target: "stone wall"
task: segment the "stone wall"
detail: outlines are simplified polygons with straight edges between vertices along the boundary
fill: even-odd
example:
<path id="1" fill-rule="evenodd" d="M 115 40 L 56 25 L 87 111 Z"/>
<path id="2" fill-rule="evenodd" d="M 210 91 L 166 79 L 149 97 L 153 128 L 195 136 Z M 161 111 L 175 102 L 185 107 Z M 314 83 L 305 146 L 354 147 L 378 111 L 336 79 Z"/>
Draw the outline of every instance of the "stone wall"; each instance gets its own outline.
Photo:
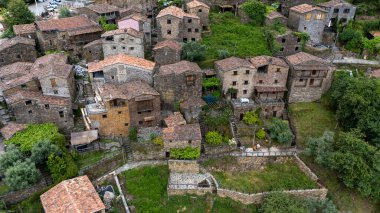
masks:
<path id="1" fill-rule="evenodd" d="M 134 161 L 151 160 L 167 159 L 166 158 L 165 153 L 162 146 L 158 146 L 151 143 L 132 143 L 131 146 L 133 158 Z"/>
<path id="2" fill-rule="evenodd" d="M 199 163 L 198 165 L 197 161 L 187 160 L 169 160 L 168 163 L 169 168 L 170 172 L 183 173 L 199 173 Z"/>
<path id="3" fill-rule="evenodd" d="M 211 155 L 213 154 L 228 153 L 232 151 L 236 150 L 236 146 L 223 145 L 215 146 L 207 145 L 206 143 L 205 148 L 205 154 L 211 154 Z"/>
<path id="4" fill-rule="evenodd" d="M 158 48 L 160 49 L 153 50 L 153 54 L 154 60 L 157 64 L 161 65 L 172 64 L 180 61 L 181 59 L 181 50 L 171 49 L 173 48 L 167 47 L 161 47 L 163 48 Z"/>
<path id="5" fill-rule="evenodd" d="M 15 204 L 22 201 L 39 192 L 43 192 L 47 186 L 46 185 L 45 181 L 42 181 L 37 184 L 27 188 L 23 190 L 16 191 L 10 192 L 4 195 L 0 196 L 0 200 L 1 200 L 7 204 Z"/>
<path id="6" fill-rule="evenodd" d="M 297 165 L 304 173 L 306 175 L 310 178 L 315 181 L 319 180 L 318 179 L 317 175 L 314 174 L 308 166 L 307 168 L 307 166 L 298 156 L 294 156 L 294 161 Z"/>
<path id="7" fill-rule="evenodd" d="M 4 49 L 0 51 L 0 66 L 8 65 L 9 64 L 22 61 L 23 62 L 33 62 L 35 61 L 37 57 L 37 53 L 35 47 L 34 42 L 30 42 L 34 44 L 26 44 L 20 43 L 12 46 L 8 48 L 4 48 Z"/>
<path id="8" fill-rule="evenodd" d="M 106 39 L 103 40 L 103 49 L 104 57 L 120 54 L 125 54 L 141 58 L 144 58 L 144 44 L 143 37 L 139 37 L 131 36 L 130 34 L 126 33 L 120 33 L 122 34 L 118 34 L 114 35 L 112 41 L 110 41 Z"/>
<path id="9" fill-rule="evenodd" d="M 206 194 L 207 193 L 212 193 L 212 188 L 206 188 L 188 189 L 176 189 L 168 188 L 167 191 L 169 196 L 176 195 L 194 194 L 197 195 L 201 196 Z"/>

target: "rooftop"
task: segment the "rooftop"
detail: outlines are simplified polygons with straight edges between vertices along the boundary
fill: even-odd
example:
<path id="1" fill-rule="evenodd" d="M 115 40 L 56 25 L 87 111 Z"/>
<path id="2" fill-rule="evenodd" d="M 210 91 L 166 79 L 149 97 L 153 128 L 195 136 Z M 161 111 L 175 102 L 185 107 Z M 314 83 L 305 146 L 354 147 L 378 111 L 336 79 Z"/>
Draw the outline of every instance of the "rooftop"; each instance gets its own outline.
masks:
<path id="1" fill-rule="evenodd" d="M 344 5 L 353 5 L 343 0 L 332 0 L 330 1 L 318 4 L 318 6 L 329 8 L 330 7 L 334 7 Z"/>
<path id="2" fill-rule="evenodd" d="M 298 65 L 303 63 L 311 61 L 316 61 L 325 64 L 326 62 L 322 59 L 313 55 L 304 52 L 301 52 L 294 54 L 286 57 L 286 58 L 290 64 L 294 65 Z"/>
<path id="3" fill-rule="evenodd" d="M 85 7 L 99 14 L 107 13 L 116 12 L 120 10 L 120 8 L 116 7 L 116 6 L 108 4 L 92 4 Z"/>
<path id="4" fill-rule="evenodd" d="M 83 48 L 88 48 L 92 46 L 101 45 L 102 45 L 102 39 L 98 39 L 96 40 L 95 40 L 83 46 Z"/>
<path id="5" fill-rule="evenodd" d="M 71 99 L 69 98 L 60 97 L 43 95 L 41 92 L 23 90 L 19 90 L 4 98 L 8 104 L 10 104 L 19 103 L 17 102 L 28 100 L 33 100 L 37 101 L 37 104 L 48 104 L 62 106 L 67 106 L 71 105 Z"/>
<path id="6" fill-rule="evenodd" d="M 197 0 L 192 0 L 194 1 L 191 1 L 186 4 L 187 8 L 203 7 L 209 8 L 209 6 L 202 2 Z"/>
<path id="7" fill-rule="evenodd" d="M 222 72 L 223 71 L 231 71 L 231 70 L 243 67 L 250 68 L 255 68 L 248 60 L 239 58 L 237 57 L 231 57 L 225 59 L 219 60 L 215 62 L 215 65 L 218 65 Z"/>
<path id="8" fill-rule="evenodd" d="M 124 64 L 144 69 L 149 70 L 153 72 L 154 66 L 155 68 L 155 63 L 151 61 L 145 59 L 127 55 L 125 54 L 119 54 L 117 55 L 109 56 L 104 59 L 104 60 L 96 62 L 89 63 L 88 66 L 88 72 L 94 72 L 102 70 L 106 67 L 117 64 Z"/>
<path id="9" fill-rule="evenodd" d="M 72 17 L 56 19 L 52 19 L 40 21 L 36 21 L 37 28 L 42 31 L 71 31 L 71 35 L 75 35 L 77 33 L 84 33 L 88 32 L 85 30 L 90 30 L 90 32 L 95 31 L 102 31 L 101 27 L 93 21 L 86 17 L 87 16 L 79 15 L 81 16 L 76 16 Z"/>
<path id="10" fill-rule="evenodd" d="M 108 31 L 107 31 L 101 35 L 102 38 L 115 35 L 123 34 L 127 34 L 134 37 L 139 38 L 144 38 L 144 33 L 136 30 L 132 28 L 127 28 L 125 29 L 119 29 Z"/>
<path id="11" fill-rule="evenodd" d="M 91 182 L 87 176 L 80 176 L 75 178 L 63 181 L 46 192 L 40 196 L 41 202 L 45 212 L 48 213 L 66 213 L 73 212 L 82 213 L 97 212 L 105 209 L 104 205 Z"/>
<path id="12" fill-rule="evenodd" d="M 182 60 L 184 61 L 181 61 L 173 64 L 165 65 L 164 65 L 159 68 L 159 73 L 158 71 L 157 75 L 179 74 L 190 71 L 191 72 L 197 72 L 201 73 L 202 72 L 200 68 L 196 63 Z"/>
<path id="13" fill-rule="evenodd" d="M 174 113 L 170 115 L 166 118 L 164 120 L 167 127 L 171 127 L 181 125 L 185 125 L 186 123 L 186 121 L 183 116 L 180 112 L 174 112 Z"/>
<path id="14" fill-rule="evenodd" d="M 15 25 L 13 26 L 13 30 L 16 35 L 18 35 L 30 33 L 35 33 L 36 31 L 36 27 L 34 23 L 30 23 L 32 24 L 27 24 Z"/>
<path id="15" fill-rule="evenodd" d="M 174 16 L 182 19 L 184 17 L 188 17 L 195 18 L 199 19 L 199 17 L 195 15 L 184 12 L 182 9 L 174 6 L 170 6 L 165 8 L 160 11 L 156 18 L 159 18 L 168 15 Z"/>
<path id="16" fill-rule="evenodd" d="M 186 100 L 185 101 L 180 103 L 180 108 L 186 109 L 190 109 L 192 107 L 202 107 L 206 105 L 206 103 L 202 98 L 198 97 L 191 96 L 193 97 L 190 97 Z"/>
<path id="17" fill-rule="evenodd" d="M 13 122 L 9 122 L 9 123 L 4 126 L 4 127 L 0 129 L 0 132 L 4 138 L 4 139 L 8 140 L 9 139 L 15 134 L 20 131 L 26 128 L 26 124 L 20 124 Z"/>
<path id="18" fill-rule="evenodd" d="M 130 15 L 129 15 L 125 17 L 124 17 L 117 22 L 119 22 L 124 20 L 133 19 L 137 21 L 141 21 L 145 22 L 148 21 L 148 18 L 140 13 L 134 13 Z"/>
<path id="19" fill-rule="evenodd" d="M 200 127 L 198 123 L 194 124 L 190 124 L 175 126 L 170 127 L 166 128 L 163 129 L 163 137 L 164 141 L 168 141 L 173 140 L 171 141 L 176 141 L 181 140 L 179 141 L 197 140 L 201 140 L 202 138 Z"/>
<path id="20" fill-rule="evenodd" d="M 276 11 L 273 11 L 266 15 L 266 18 L 271 19 L 282 18 L 286 19 L 288 18 L 284 16 L 280 13 Z"/>
<path id="21" fill-rule="evenodd" d="M 98 139 L 98 130 L 91 130 L 87 131 L 77 132 L 72 132 L 71 135 L 71 139 L 70 141 L 71 145 L 78 145 L 89 144 L 95 140 Z"/>
<path id="22" fill-rule="evenodd" d="M 29 73 L 32 66 L 32 63 L 28 62 L 16 62 L 5 66 L 0 67 L 0 78 L 3 78 L 11 74 L 17 74 L 17 78 L 21 76 Z"/>
<path id="23" fill-rule="evenodd" d="M 28 45 L 35 46 L 35 40 L 19 36 L 17 36 L 10 39 L 3 40 L 0 44 L 0 51 L 4 50 L 8 48 L 19 44 L 23 44 Z"/>
<path id="24" fill-rule="evenodd" d="M 168 47 L 172 49 L 174 49 L 180 51 L 181 51 L 182 47 L 181 43 L 173 40 L 166 40 L 159 42 L 154 46 L 153 50 L 156 50 L 164 47 Z"/>
<path id="25" fill-rule="evenodd" d="M 256 68 L 266 65 L 275 65 L 283 67 L 289 67 L 287 63 L 283 60 L 279 58 L 275 57 L 265 56 L 258 56 L 249 59 L 253 66 L 257 67 Z"/>
<path id="26" fill-rule="evenodd" d="M 302 5 L 298 5 L 290 8 L 290 10 L 298 13 L 305 13 L 310 12 L 314 10 L 319 10 L 324 12 L 328 12 L 327 11 L 317 6 L 312 5 L 308 4 L 300 4 Z"/>

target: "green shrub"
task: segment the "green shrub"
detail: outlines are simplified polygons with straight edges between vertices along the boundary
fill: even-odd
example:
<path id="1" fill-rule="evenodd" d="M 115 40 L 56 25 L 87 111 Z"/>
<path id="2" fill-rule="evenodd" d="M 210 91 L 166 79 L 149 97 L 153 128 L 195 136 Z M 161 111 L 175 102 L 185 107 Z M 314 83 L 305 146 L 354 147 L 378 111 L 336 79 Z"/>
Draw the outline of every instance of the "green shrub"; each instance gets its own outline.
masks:
<path id="1" fill-rule="evenodd" d="M 264 3 L 261 2 L 256 0 L 249 0 L 242 4 L 241 8 L 249 17 L 252 24 L 257 25 L 261 25 L 263 24 L 265 19 L 265 15 L 267 11 L 267 9 Z"/>
<path id="2" fill-rule="evenodd" d="M 247 112 L 246 112 L 243 117 L 243 121 L 248 125 L 261 125 L 262 123 L 262 122 L 259 117 L 258 113 L 251 111 Z"/>
<path id="3" fill-rule="evenodd" d="M 104 31 L 108 31 L 115 30 L 117 29 L 117 25 L 115 24 L 108 24 L 107 21 L 107 17 L 104 16 L 100 18 L 99 21 L 99 22 L 102 27 Z"/>
<path id="4" fill-rule="evenodd" d="M 187 147 L 185 148 L 175 148 L 170 150 L 170 157 L 175 159 L 188 160 L 193 160 L 199 158 L 200 154 L 200 149 L 198 148 Z"/>
<path id="5" fill-rule="evenodd" d="M 59 9 L 59 18 L 62 18 L 71 17 L 72 15 L 70 11 L 67 7 L 61 7 L 63 8 Z"/>
<path id="6" fill-rule="evenodd" d="M 202 44 L 197 42 L 192 41 L 190 42 L 184 43 L 182 49 L 182 59 L 183 59 L 194 62 L 195 61 L 200 61 L 205 59 L 206 50 L 206 46 Z"/>
<path id="7" fill-rule="evenodd" d="M 47 166 L 50 172 L 52 178 L 55 183 L 58 183 L 66 179 L 72 178 L 73 177 L 77 175 L 78 171 L 78 169 L 74 161 L 70 155 L 65 153 L 64 153 L 62 157 L 52 154 L 49 157 L 47 162 Z"/>
<path id="8" fill-rule="evenodd" d="M 209 144 L 214 145 L 218 145 L 222 143 L 223 138 L 221 134 L 215 131 L 211 131 L 206 134 L 206 142 Z"/>
<path id="9" fill-rule="evenodd" d="M 223 50 L 219 50 L 218 53 L 218 57 L 220 60 L 223 59 L 230 57 L 230 54 L 228 50 L 224 49 Z"/>
<path id="10" fill-rule="evenodd" d="M 217 89 L 220 87 L 221 83 L 220 79 L 216 77 L 213 77 L 209 78 L 203 78 L 202 83 L 202 87 L 204 90 Z"/>
<path id="11" fill-rule="evenodd" d="M 136 127 L 131 127 L 129 130 L 128 139 L 131 141 L 136 142 L 137 140 L 137 136 L 138 136 L 137 134 L 138 132 Z"/>
<path id="12" fill-rule="evenodd" d="M 289 127 L 287 122 L 284 121 L 277 118 L 273 118 L 272 121 L 272 122 L 269 127 L 269 131 L 270 135 L 271 138 L 279 143 L 284 144 L 288 144 L 292 142 L 294 136 L 293 135 Z"/>
<path id="13" fill-rule="evenodd" d="M 153 139 L 152 142 L 157 145 L 163 146 L 163 141 L 162 137 L 157 137 Z"/>
<path id="14" fill-rule="evenodd" d="M 4 153 L 0 155 L 0 174 L 2 174 L 4 175 L 6 170 L 14 165 L 17 161 L 21 160 L 22 162 L 24 159 L 24 157 L 21 151 L 13 144 L 12 144 L 7 147 L 7 151 Z"/>
<path id="15" fill-rule="evenodd" d="M 159 136 L 155 133 L 151 133 L 150 136 L 150 140 L 153 141 L 154 139 L 158 137 Z"/>
<path id="16" fill-rule="evenodd" d="M 54 143 L 53 145 L 50 141 L 44 140 L 39 142 L 34 145 L 31 151 L 31 159 L 35 164 L 40 165 L 44 164 L 48 158 L 52 153 L 56 154 L 60 152 L 59 148 Z"/>
<path id="17" fill-rule="evenodd" d="M 259 129 L 256 134 L 256 137 L 261 140 L 262 139 L 264 139 L 266 135 L 265 131 L 263 129 Z"/>
<path id="18" fill-rule="evenodd" d="M 11 167 L 6 170 L 5 175 L 5 184 L 15 190 L 18 190 L 26 188 L 38 182 L 40 177 L 40 174 L 36 167 L 34 163 L 27 159 L 27 160 L 22 162 L 20 161 L 15 162 L 15 164 Z"/>

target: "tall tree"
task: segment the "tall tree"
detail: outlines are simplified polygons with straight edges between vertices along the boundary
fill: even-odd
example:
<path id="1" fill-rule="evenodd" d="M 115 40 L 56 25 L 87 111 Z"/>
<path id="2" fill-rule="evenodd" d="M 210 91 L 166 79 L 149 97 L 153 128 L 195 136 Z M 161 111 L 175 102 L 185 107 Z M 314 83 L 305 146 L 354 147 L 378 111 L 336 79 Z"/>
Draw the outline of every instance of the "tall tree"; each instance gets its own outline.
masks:
<path id="1" fill-rule="evenodd" d="M 13 26 L 16 25 L 23 24 L 27 24 L 31 23 L 35 21 L 35 17 L 33 13 L 29 10 L 27 5 L 26 4 L 23 0 L 13 0 L 8 3 L 6 12 L 4 15 L 4 22 L 8 28 L 8 30 L 9 30 L 13 32 Z"/>
<path id="2" fill-rule="evenodd" d="M 34 163 L 27 159 L 27 160 L 23 162 L 19 161 L 15 163 L 12 167 L 8 168 L 6 172 L 5 173 L 5 183 L 10 187 L 15 190 L 18 190 L 23 189 L 38 182 L 40 175 L 40 174 L 36 167 Z"/>

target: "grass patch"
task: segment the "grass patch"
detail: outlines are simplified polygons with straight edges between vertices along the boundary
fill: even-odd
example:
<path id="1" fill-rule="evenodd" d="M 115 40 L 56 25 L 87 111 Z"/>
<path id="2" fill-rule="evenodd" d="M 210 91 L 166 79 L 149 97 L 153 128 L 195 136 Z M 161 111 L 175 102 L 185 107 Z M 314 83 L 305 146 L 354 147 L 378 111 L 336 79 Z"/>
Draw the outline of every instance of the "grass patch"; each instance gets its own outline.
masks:
<path id="1" fill-rule="evenodd" d="M 241 203 L 233 201 L 232 199 L 228 198 L 215 197 L 214 203 L 213 204 L 212 213 L 232 213 L 230 212 L 239 213 L 245 213 L 249 212 L 250 213 L 254 213 L 258 212 L 257 207 L 254 205 L 253 204 L 249 205 L 242 205 Z"/>
<path id="2" fill-rule="evenodd" d="M 93 164 L 102 159 L 103 153 L 100 151 L 94 151 L 90 152 L 81 154 L 78 154 L 78 160 L 77 158 L 76 163 L 79 169 L 90 165 Z"/>
<path id="3" fill-rule="evenodd" d="M 210 62 L 218 59 L 218 50 L 227 50 L 231 55 L 240 57 L 264 55 L 271 55 L 271 54 L 267 46 L 267 43 L 264 37 L 263 28 L 247 24 L 240 23 L 240 20 L 231 13 L 218 13 L 210 12 L 210 22 L 211 32 L 212 32 L 210 36 L 204 36 L 202 40 L 202 44 L 206 45 L 207 49 L 205 62 L 200 63 L 202 67 L 207 67 L 214 64 Z"/>
<path id="4" fill-rule="evenodd" d="M 5 186 L 5 183 L 1 183 L 3 184 L 0 184 L 0 195 L 6 194 L 6 193 L 10 191 L 10 186 L 9 188 L 6 184 Z"/>
<path id="5" fill-rule="evenodd" d="M 250 193 L 254 193 L 270 191 L 281 190 L 308 189 L 317 188 L 317 183 L 312 180 L 303 173 L 295 164 L 291 162 L 285 163 L 274 163 L 268 164 L 265 169 L 260 171 L 254 170 L 241 172 L 219 171 L 212 172 L 214 176 L 222 188 L 232 189 L 243 192 Z"/>
<path id="6" fill-rule="evenodd" d="M 306 141 L 308 137 L 319 137 L 323 135 L 324 131 L 329 130 L 333 132 L 337 123 L 335 115 L 333 111 L 329 109 L 329 107 L 321 103 L 296 103 L 294 104 L 289 104 L 289 108 L 290 114 L 294 121 L 295 128 L 297 129 L 297 140 L 296 142 L 298 147 L 304 147 Z"/>

